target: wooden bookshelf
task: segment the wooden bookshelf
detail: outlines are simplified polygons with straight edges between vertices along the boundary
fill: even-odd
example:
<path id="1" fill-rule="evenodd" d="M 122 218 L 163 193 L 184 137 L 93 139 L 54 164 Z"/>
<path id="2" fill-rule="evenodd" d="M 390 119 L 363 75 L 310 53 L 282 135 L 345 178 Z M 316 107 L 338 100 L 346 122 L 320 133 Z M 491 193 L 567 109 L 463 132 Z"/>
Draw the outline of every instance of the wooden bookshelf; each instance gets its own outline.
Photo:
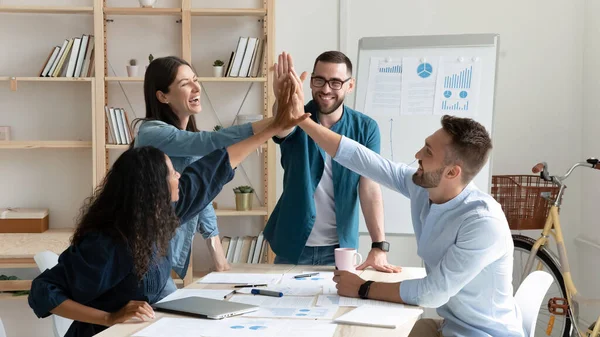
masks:
<path id="1" fill-rule="evenodd" d="M 252 210 L 246 211 L 238 211 L 234 209 L 216 209 L 215 212 L 218 217 L 222 217 L 241 216 L 264 216 L 268 214 L 267 211 L 266 207 L 257 207 L 259 208 L 254 207 Z"/>
<path id="2" fill-rule="evenodd" d="M 0 149 L 41 149 L 60 148 L 64 149 L 75 148 L 92 148 L 92 141 L 0 141 Z"/>
<path id="3" fill-rule="evenodd" d="M 9 81 L 13 80 L 24 82 L 90 82 L 95 78 L 89 77 L 23 77 L 3 76 L 5 77 L 0 77 L 0 81 Z"/>
<path id="4" fill-rule="evenodd" d="M 107 15 L 181 15 L 183 9 L 179 8 L 147 8 L 135 7 L 131 8 L 125 7 L 105 7 L 103 12 Z"/>
<path id="5" fill-rule="evenodd" d="M 93 14 L 93 7 L 77 7 L 55 6 L 12 6 L 0 5 L 0 13 L 12 13 L 35 14 Z"/>
<path id="6" fill-rule="evenodd" d="M 262 8 L 195 8 L 197 9 L 192 8 L 190 11 L 192 16 L 266 16 L 266 9 Z"/>
<path id="7" fill-rule="evenodd" d="M 268 80 L 264 77 L 255 77 L 257 78 L 251 77 L 200 77 L 197 79 L 201 82 L 265 82 Z M 104 81 L 111 82 L 143 82 L 145 78 L 141 77 L 106 77 Z"/>

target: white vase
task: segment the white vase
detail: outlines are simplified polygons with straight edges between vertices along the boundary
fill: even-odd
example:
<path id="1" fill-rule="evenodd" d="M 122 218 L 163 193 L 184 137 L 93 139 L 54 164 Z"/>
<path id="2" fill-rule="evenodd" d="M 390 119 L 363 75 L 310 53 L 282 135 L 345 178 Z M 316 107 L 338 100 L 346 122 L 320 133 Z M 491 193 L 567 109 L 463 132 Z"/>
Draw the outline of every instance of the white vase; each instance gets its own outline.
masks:
<path id="1" fill-rule="evenodd" d="M 216 77 L 223 77 L 223 66 L 213 66 L 213 76 Z"/>
<path id="2" fill-rule="evenodd" d="M 129 65 L 127 67 L 127 73 L 129 77 L 136 77 L 138 73 L 138 67 L 137 65 L 133 66 Z"/>
<path id="3" fill-rule="evenodd" d="M 143 7 L 153 7 L 156 2 L 156 0 L 139 0 L 140 5 Z"/>

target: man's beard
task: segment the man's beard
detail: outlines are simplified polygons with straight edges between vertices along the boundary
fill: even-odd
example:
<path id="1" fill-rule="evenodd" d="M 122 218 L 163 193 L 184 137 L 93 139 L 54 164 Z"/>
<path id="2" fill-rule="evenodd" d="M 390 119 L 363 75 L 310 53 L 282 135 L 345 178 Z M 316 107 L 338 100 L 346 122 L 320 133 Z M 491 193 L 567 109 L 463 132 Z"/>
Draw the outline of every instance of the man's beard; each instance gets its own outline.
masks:
<path id="1" fill-rule="evenodd" d="M 445 166 L 433 172 L 427 172 L 423 171 L 423 173 L 419 176 L 416 171 L 412 177 L 413 182 L 417 185 L 424 188 L 434 188 L 438 186 L 441 180 L 442 175 L 445 168 Z"/>
<path id="2" fill-rule="evenodd" d="M 336 100 L 331 108 L 327 110 L 320 104 L 318 99 L 317 98 L 318 93 L 316 94 L 313 93 L 313 100 L 317 105 L 319 109 L 320 113 L 325 114 L 323 115 L 328 115 L 334 112 L 342 105 L 344 100 L 344 96 Z"/>

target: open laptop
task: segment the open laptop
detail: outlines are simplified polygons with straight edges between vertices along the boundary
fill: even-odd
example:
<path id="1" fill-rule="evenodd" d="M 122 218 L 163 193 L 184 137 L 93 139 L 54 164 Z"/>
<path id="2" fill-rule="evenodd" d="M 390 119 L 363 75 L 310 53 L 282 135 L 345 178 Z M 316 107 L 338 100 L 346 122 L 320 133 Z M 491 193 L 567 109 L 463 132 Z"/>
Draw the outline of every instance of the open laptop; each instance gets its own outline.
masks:
<path id="1" fill-rule="evenodd" d="M 152 304 L 153 309 L 159 311 L 211 319 L 221 319 L 232 316 L 239 315 L 258 310 L 258 306 L 220 300 L 206 298 L 193 296 L 174 300 Z"/>

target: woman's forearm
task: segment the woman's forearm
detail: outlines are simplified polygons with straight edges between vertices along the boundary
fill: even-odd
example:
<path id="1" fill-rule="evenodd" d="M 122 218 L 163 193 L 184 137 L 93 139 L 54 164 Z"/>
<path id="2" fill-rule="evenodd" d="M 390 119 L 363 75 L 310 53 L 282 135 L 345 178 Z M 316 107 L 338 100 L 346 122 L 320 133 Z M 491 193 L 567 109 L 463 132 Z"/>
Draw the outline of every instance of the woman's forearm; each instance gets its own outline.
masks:
<path id="1" fill-rule="evenodd" d="M 77 321 L 106 326 L 110 326 L 110 313 L 90 307 L 81 304 L 72 300 L 67 299 L 50 312 L 54 314 Z"/>
<path id="2" fill-rule="evenodd" d="M 277 129 L 273 127 L 270 124 L 260 132 L 251 137 L 244 140 L 226 148 L 229 155 L 230 164 L 232 168 L 236 167 L 251 153 L 274 136 L 277 132 Z"/>
<path id="3" fill-rule="evenodd" d="M 252 126 L 253 132 L 255 135 L 259 133 L 264 130 L 267 126 L 269 126 L 273 119 L 273 117 L 268 117 L 270 118 L 265 118 L 259 121 L 255 122 L 252 123 Z"/>

